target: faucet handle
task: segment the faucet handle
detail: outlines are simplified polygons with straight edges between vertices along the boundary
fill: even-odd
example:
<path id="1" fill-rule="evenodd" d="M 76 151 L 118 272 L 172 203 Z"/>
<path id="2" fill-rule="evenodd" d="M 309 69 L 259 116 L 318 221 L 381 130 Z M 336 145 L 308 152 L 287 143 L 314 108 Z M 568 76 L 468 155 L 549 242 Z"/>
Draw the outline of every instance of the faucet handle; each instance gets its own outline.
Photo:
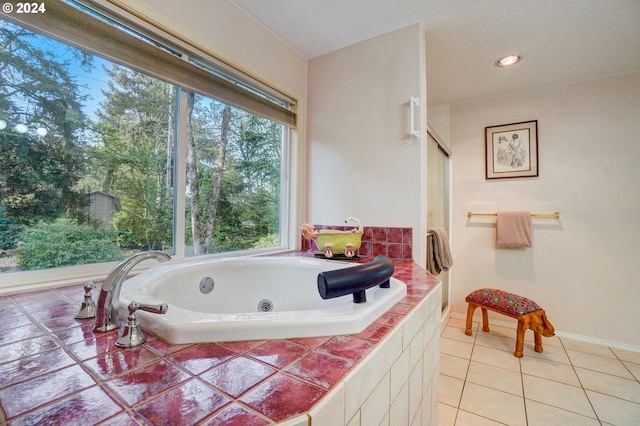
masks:
<path id="1" fill-rule="evenodd" d="M 140 309 L 149 312 L 159 314 L 164 314 L 166 313 L 168 309 L 168 304 L 164 303 L 157 305 L 146 304 L 133 302 L 132 303 L 136 303 L 137 307 L 137 309 Z M 129 311 L 131 314 L 131 305 L 130 303 Z"/>
<path id="2" fill-rule="evenodd" d="M 92 298 L 91 290 L 96 287 L 97 284 L 95 280 L 89 280 L 84 286 L 84 299 L 81 306 L 79 311 L 74 318 L 79 319 L 84 319 L 91 318 L 95 317 L 96 313 L 96 306 Z"/>
<path id="3" fill-rule="evenodd" d="M 140 326 L 136 313 L 138 309 L 157 314 L 165 314 L 168 309 L 168 305 L 164 303 L 157 305 L 144 304 L 133 301 L 128 306 L 129 314 L 127 324 L 125 325 L 123 334 L 116 342 L 116 346 L 125 348 L 137 346 L 147 341 L 147 339 Z"/>

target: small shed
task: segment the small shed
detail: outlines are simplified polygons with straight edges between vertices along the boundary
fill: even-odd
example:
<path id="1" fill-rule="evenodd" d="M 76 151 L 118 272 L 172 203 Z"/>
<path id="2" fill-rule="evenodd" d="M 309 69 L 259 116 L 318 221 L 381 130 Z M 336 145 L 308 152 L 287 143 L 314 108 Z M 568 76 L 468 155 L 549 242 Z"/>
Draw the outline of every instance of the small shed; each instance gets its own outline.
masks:
<path id="1" fill-rule="evenodd" d="M 87 205 L 84 209 L 85 214 L 89 216 L 92 221 L 98 220 L 101 221 L 106 229 L 113 229 L 111 222 L 114 212 L 119 211 L 121 207 L 119 198 L 104 192 L 98 191 L 87 193 Z"/>

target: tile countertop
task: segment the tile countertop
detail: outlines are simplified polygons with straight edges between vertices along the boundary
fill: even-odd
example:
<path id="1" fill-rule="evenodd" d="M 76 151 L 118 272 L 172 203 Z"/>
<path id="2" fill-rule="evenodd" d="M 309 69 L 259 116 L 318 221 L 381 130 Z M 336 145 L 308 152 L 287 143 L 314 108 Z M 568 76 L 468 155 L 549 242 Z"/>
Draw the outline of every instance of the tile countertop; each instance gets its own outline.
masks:
<path id="1" fill-rule="evenodd" d="M 297 339 L 170 345 L 148 334 L 148 342 L 136 348 L 120 349 L 114 345 L 120 331 L 93 334 L 93 319 L 74 320 L 83 298 L 82 285 L 0 297 L 0 424 L 91 425 L 183 424 L 256 426 L 274 424 L 308 411 L 389 333 L 402 318 L 438 284 L 438 280 L 411 261 L 395 261 L 394 277 L 407 284 L 407 296 L 359 334 Z"/>

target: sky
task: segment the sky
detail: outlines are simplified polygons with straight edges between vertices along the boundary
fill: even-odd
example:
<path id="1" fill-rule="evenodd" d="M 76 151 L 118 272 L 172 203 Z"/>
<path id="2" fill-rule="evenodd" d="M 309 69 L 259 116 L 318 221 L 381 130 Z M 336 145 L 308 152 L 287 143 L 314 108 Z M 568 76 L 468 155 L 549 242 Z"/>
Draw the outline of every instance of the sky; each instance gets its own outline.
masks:
<path id="1" fill-rule="evenodd" d="M 77 83 L 83 87 L 83 94 L 89 95 L 88 99 L 84 102 L 83 112 L 92 120 L 96 118 L 95 113 L 99 105 L 105 98 L 102 91 L 107 89 L 109 78 L 105 72 L 104 67 L 109 67 L 111 63 L 97 56 L 93 55 L 93 65 L 88 73 L 78 64 L 66 45 L 48 39 L 47 47 L 53 51 L 58 59 L 66 60 L 70 63 L 69 70 L 74 76 Z"/>
<path id="2" fill-rule="evenodd" d="M 106 89 L 109 78 L 104 71 L 104 65 L 109 66 L 110 62 L 93 55 L 93 66 L 89 72 L 82 69 L 73 56 L 70 49 L 74 49 L 64 44 L 42 36 L 36 36 L 30 40 L 33 46 L 42 50 L 51 52 L 59 62 L 68 61 L 69 65 L 69 72 L 73 75 L 75 82 L 82 86 L 82 95 L 89 95 L 84 104 L 83 110 L 90 119 L 96 119 L 95 113 L 100 103 L 105 98 L 101 91 Z M 0 19 L 0 26 L 9 25 L 5 21 Z M 20 99 L 15 99 L 15 104 L 20 105 Z M 28 109 L 28 104 L 25 103 L 24 110 Z M 28 114 L 29 110 L 24 112 Z"/>

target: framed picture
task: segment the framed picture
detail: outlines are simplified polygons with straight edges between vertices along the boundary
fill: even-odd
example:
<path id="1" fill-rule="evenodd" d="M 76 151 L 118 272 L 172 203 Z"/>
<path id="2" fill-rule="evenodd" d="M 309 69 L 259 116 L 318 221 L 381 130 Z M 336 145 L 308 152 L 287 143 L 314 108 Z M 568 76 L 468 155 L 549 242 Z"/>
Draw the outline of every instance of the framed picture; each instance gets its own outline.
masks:
<path id="1" fill-rule="evenodd" d="M 485 127 L 485 145 L 486 179 L 514 178 L 525 177 L 538 177 L 538 153 L 537 120 Z"/>

